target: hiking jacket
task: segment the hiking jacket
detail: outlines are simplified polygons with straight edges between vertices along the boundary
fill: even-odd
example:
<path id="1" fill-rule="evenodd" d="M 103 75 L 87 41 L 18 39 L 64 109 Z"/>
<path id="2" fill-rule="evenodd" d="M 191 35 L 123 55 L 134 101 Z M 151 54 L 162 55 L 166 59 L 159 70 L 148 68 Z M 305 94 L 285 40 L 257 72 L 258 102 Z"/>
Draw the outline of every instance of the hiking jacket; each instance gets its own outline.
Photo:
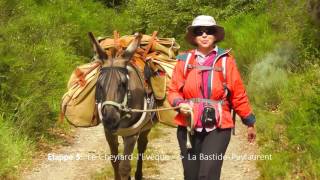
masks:
<path id="1" fill-rule="evenodd" d="M 230 54 L 229 51 L 219 48 L 215 59 L 213 74 L 211 72 L 208 81 L 208 88 L 203 90 L 207 90 L 210 98 L 210 100 L 223 101 L 222 108 L 221 121 L 222 122 L 215 126 L 222 129 L 234 127 L 234 123 L 230 112 L 232 107 L 241 118 L 243 123 L 247 125 L 253 125 L 256 120 L 252 112 L 246 92 L 234 59 Z M 195 55 L 195 50 L 192 50 L 182 53 L 177 56 L 178 61 L 173 71 L 171 83 L 168 90 L 168 100 L 172 106 L 177 106 L 183 102 L 189 102 L 188 100 L 192 98 L 199 98 L 203 97 L 201 91 L 202 76 L 200 70 L 196 68 L 187 68 L 191 65 L 194 67 L 198 65 Z M 187 126 L 187 122 L 186 117 L 179 112 L 174 119 L 175 124 L 182 126 Z M 224 79 L 222 71 L 222 58 L 226 58 L 225 64 L 226 70 L 226 75 Z M 228 91 L 228 95 L 225 94 L 225 87 Z"/>

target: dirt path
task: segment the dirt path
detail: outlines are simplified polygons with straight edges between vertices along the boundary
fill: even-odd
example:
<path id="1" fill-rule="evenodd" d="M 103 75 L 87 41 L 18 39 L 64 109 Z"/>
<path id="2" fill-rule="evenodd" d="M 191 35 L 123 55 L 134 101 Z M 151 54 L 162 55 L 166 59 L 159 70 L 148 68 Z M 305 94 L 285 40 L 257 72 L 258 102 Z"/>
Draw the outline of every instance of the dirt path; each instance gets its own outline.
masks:
<path id="1" fill-rule="evenodd" d="M 161 158 L 156 164 L 158 171 L 158 173 L 148 177 L 146 177 L 146 179 L 159 180 L 182 180 L 183 178 L 183 171 L 181 162 L 180 157 L 180 152 L 177 139 L 176 136 L 176 129 L 162 125 L 160 125 L 161 133 L 162 138 L 159 138 L 151 140 L 150 143 L 151 148 L 154 149 L 152 154 L 156 155 L 159 154 Z"/>
<path id="2" fill-rule="evenodd" d="M 108 161 L 101 160 L 99 154 L 103 155 L 109 153 L 103 131 L 103 127 L 100 125 L 93 128 L 79 128 L 76 133 L 74 142 L 72 145 L 63 147 L 57 151 L 49 153 L 43 158 L 42 163 L 36 166 L 31 172 L 27 172 L 23 174 L 21 179 L 26 180 L 76 180 L 85 180 L 90 179 L 92 172 L 100 169 L 104 167 Z M 60 159 L 65 158 L 65 161 Z"/>
<path id="3" fill-rule="evenodd" d="M 239 120 L 238 122 L 236 131 L 236 135 L 232 135 L 230 143 L 227 152 L 225 156 L 227 158 L 224 162 L 222 170 L 221 179 L 224 180 L 234 179 L 241 180 L 253 180 L 259 177 L 258 169 L 257 171 L 254 160 L 250 160 L 249 156 L 257 154 L 257 146 L 254 144 L 249 144 L 246 139 L 246 128 Z M 178 143 L 176 137 L 176 129 L 170 128 L 161 128 L 165 136 L 162 138 L 153 140 L 150 142 L 150 146 L 157 150 L 153 153 L 157 153 L 162 155 L 166 155 L 162 161 L 158 161 L 158 168 L 160 172 L 156 175 L 145 178 L 148 179 L 175 180 L 183 180 L 183 174 L 182 165 L 179 156 L 179 152 Z M 166 158 L 170 158 L 170 160 L 166 160 Z"/>
<path id="4" fill-rule="evenodd" d="M 90 128 L 78 129 L 76 135 L 74 144 L 62 148 L 54 152 L 50 153 L 31 171 L 23 174 L 22 179 L 29 180 L 48 180 L 52 179 L 57 180 L 63 179 L 65 180 L 92 179 L 92 175 L 100 171 L 104 168 L 111 168 L 110 162 L 103 159 L 104 156 L 109 154 L 102 127 L 99 126 L 94 128 Z M 165 180 L 183 180 L 183 171 L 179 156 L 179 150 L 176 137 L 176 129 L 161 125 L 157 134 L 162 136 L 162 138 L 154 138 L 149 141 L 149 146 L 148 153 L 151 158 L 158 158 L 152 164 L 151 168 L 156 169 L 152 175 L 149 173 L 145 173 L 145 179 L 152 180 L 162 179 Z M 256 154 L 256 145 L 249 145 L 246 141 L 246 128 L 239 123 L 237 126 L 237 130 L 236 135 L 232 137 L 226 156 L 231 158 L 224 161 L 221 179 L 225 179 L 225 180 L 233 178 L 240 179 L 256 179 L 259 175 L 255 167 L 255 161 L 246 160 L 242 160 L 238 158 Z M 69 160 L 63 161 L 57 159 L 63 155 Z M 150 167 L 145 167 L 145 170 L 149 171 Z"/>
<path id="5" fill-rule="evenodd" d="M 223 164 L 222 170 L 221 179 L 226 180 L 232 179 L 243 180 L 254 180 L 259 177 L 259 173 L 255 165 L 256 161 L 250 160 L 250 156 L 253 156 L 258 154 L 256 142 L 255 144 L 249 144 L 247 140 L 247 127 L 242 124 L 240 119 L 238 120 L 236 126 L 236 134 L 231 136 L 231 140 L 225 155 L 226 159 Z"/>

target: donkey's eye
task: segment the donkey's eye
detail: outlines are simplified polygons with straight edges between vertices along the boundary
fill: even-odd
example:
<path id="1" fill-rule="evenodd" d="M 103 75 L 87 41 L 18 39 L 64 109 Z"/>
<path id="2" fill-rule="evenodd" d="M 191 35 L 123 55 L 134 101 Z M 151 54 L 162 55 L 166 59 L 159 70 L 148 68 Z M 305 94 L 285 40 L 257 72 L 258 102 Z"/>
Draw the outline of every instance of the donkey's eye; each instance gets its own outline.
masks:
<path id="1" fill-rule="evenodd" d="M 122 76 L 120 80 L 119 86 L 124 87 L 126 86 L 126 81 L 125 77 Z"/>
<path id="2" fill-rule="evenodd" d="M 119 90 L 125 90 L 126 88 L 126 83 L 121 82 L 121 84 L 120 82 L 118 86 Z"/>
<path id="3" fill-rule="evenodd" d="M 126 76 L 121 76 L 121 83 L 126 83 L 127 81 L 127 80 Z"/>

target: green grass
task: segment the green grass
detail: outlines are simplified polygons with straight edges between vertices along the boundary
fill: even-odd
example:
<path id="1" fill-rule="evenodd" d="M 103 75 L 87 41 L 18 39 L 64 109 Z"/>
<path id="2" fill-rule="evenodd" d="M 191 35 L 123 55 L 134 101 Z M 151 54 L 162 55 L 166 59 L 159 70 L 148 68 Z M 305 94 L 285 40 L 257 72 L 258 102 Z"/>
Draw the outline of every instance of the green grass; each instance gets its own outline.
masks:
<path id="1" fill-rule="evenodd" d="M 13 123 L 9 123 L 13 120 L 9 119 L 2 114 L 0 117 L 0 133 L 1 131 L 0 140 L 0 179 L 15 179 L 19 178 L 20 174 L 23 169 L 28 168 L 33 165 L 33 160 L 32 158 L 40 152 L 46 152 L 51 150 L 58 145 L 65 144 L 69 143 L 65 136 L 61 136 L 61 134 L 71 134 L 70 130 L 70 126 L 65 123 L 58 127 L 60 128 L 46 129 L 46 133 L 42 133 L 39 137 L 35 139 L 31 137 L 29 137 L 23 132 L 23 128 L 17 126 Z"/>
<path id="2" fill-rule="evenodd" d="M 16 174 L 22 167 L 26 163 L 30 162 L 32 153 L 35 148 L 34 143 L 25 137 L 18 134 L 16 128 L 13 124 L 8 123 L 4 121 L 4 117 L 0 114 L 0 133 L 1 131 L 0 140 L 0 178 L 15 178 Z"/>
<path id="3" fill-rule="evenodd" d="M 281 103 L 277 112 L 263 111 L 257 111 L 258 125 L 257 123 L 260 150 L 266 154 L 272 154 L 272 161 L 264 161 L 258 163 L 260 170 L 262 179 L 284 179 L 282 178 L 288 179 L 297 178 L 314 179 L 320 176 L 320 168 L 319 164 L 320 160 L 319 152 L 320 146 L 320 123 L 319 119 L 320 115 L 320 98 L 320 90 L 319 92 L 320 84 L 320 68 L 316 66 L 303 74 L 297 74 L 288 78 L 288 85 L 284 88 L 278 90 L 281 99 Z"/>

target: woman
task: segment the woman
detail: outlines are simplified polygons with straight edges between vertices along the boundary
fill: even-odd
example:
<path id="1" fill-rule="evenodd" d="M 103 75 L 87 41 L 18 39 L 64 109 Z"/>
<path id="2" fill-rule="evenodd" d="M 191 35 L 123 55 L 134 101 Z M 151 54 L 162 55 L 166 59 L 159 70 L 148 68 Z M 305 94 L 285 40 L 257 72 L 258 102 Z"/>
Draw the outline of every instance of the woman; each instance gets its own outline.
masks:
<path id="1" fill-rule="evenodd" d="M 219 179 L 220 177 L 223 160 L 222 158 L 225 153 L 231 137 L 231 129 L 235 126 L 230 112 L 232 108 L 241 118 L 243 123 L 248 126 L 248 141 L 252 143 L 255 139 L 255 128 L 254 130 L 255 117 L 252 112 L 241 78 L 234 59 L 228 51 L 220 48 L 215 44 L 224 39 L 224 28 L 217 25 L 213 17 L 202 15 L 197 17 L 193 20 L 192 25 L 187 27 L 186 40 L 191 44 L 197 47 L 196 49 L 185 52 L 177 56 L 178 62 L 175 67 L 173 74 L 171 83 L 168 94 L 168 99 L 172 106 L 179 106 L 180 110 L 174 121 L 178 125 L 177 132 L 177 136 L 181 152 L 182 161 L 184 170 L 184 176 L 186 180 L 206 180 Z M 191 129 L 191 134 L 187 129 L 188 125 Z M 191 147 L 187 147 L 188 141 L 191 143 Z"/>

